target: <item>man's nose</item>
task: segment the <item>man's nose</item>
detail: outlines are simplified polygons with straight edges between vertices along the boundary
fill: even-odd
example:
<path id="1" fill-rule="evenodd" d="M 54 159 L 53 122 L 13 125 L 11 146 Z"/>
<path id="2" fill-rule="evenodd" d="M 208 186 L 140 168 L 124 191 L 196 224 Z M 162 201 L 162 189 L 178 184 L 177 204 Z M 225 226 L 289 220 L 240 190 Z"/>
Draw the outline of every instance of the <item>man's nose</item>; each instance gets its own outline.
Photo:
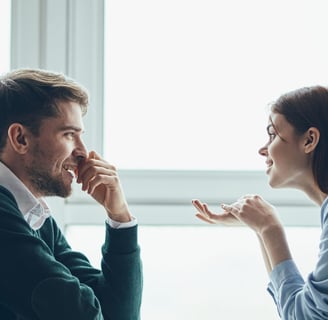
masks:
<path id="1" fill-rule="evenodd" d="M 73 152 L 74 157 L 76 157 L 78 162 L 79 163 L 88 157 L 88 153 L 87 149 L 82 140 L 81 140 L 77 143 L 76 147 Z"/>
<path id="2" fill-rule="evenodd" d="M 76 157 L 77 161 L 78 165 L 79 164 L 85 159 L 87 158 L 84 156 L 79 155 L 79 156 Z"/>

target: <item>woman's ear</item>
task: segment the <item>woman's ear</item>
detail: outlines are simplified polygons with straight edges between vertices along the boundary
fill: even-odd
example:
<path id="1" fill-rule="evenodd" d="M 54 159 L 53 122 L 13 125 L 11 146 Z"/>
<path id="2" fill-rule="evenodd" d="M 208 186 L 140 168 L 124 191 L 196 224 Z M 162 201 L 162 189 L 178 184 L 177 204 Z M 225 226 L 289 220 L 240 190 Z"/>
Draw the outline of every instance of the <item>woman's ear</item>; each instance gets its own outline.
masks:
<path id="1" fill-rule="evenodd" d="M 305 138 L 304 149 L 306 153 L 309 153 L 313 151 L 316 147 L 319 141 L 320 137 L 320 132 L 317 128 L 313 127 L 310 127 L 306 132 L 304 136 Z"/>
<path id="2" fill-rule="evenodd" d="M 19 123 L 12 123 L 8 129 L 8 141 L 13 149 L 18 153 L 20 154 L 24 154 L 27 152 L 28 148 L 28 139 L 29 133 L 27 128 L 21 124 Z"/>

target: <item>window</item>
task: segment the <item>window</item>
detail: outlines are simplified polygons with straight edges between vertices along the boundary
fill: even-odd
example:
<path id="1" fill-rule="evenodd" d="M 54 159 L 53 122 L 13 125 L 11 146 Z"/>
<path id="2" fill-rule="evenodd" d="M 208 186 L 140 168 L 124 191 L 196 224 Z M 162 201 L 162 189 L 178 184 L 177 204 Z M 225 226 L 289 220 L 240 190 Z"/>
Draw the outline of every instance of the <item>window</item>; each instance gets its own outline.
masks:
<path id="1" fill-rule="evenodd" d="M 268 1 L 254 0 L 247 1 L 183 0 L 154 1 L 150 0 L 132 1 L 110 1 L 106 2 L 105 72 L 106 82 L 105 97 L 106 101 L 105 132 L 105 155 L 122 169 L 264 170 L 264 162 L 256 151 L 266 141 L 267 104 L 284 92 L 303 86 L 327 83 L 328 63 L 328 44 L 325 40 L 328 23 L 326 17 L 328 5 L 324 0 L 309 1 L 289 0 Z"/>
<path id="2" fill-rule="evenodd" d="M 10 17 L 11 7 L 11 1 L 9 0 L 4 0 L 0 2 L 0 42 L 2 45 L 2 47 L 0 55 L 0 74 L 8 71 L 10 67 L 10 25 L 11 21 Z"/>

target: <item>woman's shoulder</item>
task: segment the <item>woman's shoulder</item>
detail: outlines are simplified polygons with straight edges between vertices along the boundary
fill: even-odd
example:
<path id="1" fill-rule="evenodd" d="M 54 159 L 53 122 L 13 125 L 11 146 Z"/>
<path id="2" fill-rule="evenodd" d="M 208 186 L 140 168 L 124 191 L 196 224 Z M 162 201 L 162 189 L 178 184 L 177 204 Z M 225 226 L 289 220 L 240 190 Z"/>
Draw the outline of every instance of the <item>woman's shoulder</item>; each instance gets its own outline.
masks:
<path id="1" fill-rule="evenodd" d="M 328 196 L 323 202 L 321 208 L 321 222 L 322 228 L 326 223 L 327 225 L 328 213 Z"/>

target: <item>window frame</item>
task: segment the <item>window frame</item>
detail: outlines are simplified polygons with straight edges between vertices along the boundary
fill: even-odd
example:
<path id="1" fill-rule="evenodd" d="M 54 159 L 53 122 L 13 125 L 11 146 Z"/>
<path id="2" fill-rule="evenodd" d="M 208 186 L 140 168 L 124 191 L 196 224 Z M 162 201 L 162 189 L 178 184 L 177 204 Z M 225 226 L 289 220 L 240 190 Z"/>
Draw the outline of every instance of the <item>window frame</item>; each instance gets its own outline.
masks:
<path id="1" fill-rule="evenodd" d="M 12 27 L 11 68 L 30 67 L 47 69 L 62 72 L 72 77 L 84 85 L 90 93 L 90 108 L 84 119 L 86 131 L 84 138 L 87 147 L 103 152 L 104 76 L 104 0 L 59 0 L 55 2 L 50 0 L 12 0 Z M 244 194 L 257 193 L 276 206 L 285 225 L 292 226 L 320 226 L 319 209 L 300 192 L 288 189 L 274 190 L 269 187 L 265 173 L 260 171 L 157 170 L 119 170 L 124 190 L 132 212 L 142 225 L 202 225 L 203 223 L 194 217 L 194 210 L 191 204 L 191 199 L 198 198 L 206 202 L 216 211 L 220 202 L 232 202 Z M 64 228 L 71 224 L 99 224 L 104 222 L 105 216 L 103 209 L 75 186 L 73 195 L 66 200 L 55 198 L 47 199 L 60 226 Z"/>

